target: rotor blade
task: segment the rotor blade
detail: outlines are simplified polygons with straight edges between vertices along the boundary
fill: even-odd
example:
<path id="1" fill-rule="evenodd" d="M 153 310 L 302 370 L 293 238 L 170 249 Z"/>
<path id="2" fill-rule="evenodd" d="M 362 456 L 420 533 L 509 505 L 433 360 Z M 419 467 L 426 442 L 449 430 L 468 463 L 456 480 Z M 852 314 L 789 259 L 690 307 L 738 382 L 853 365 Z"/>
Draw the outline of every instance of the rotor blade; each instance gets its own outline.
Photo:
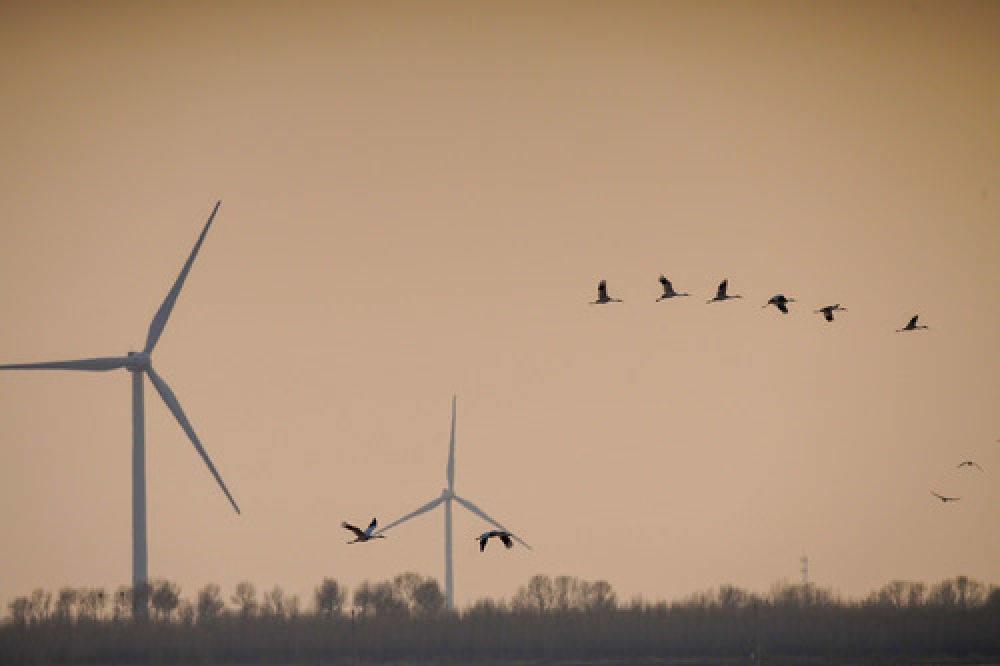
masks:
<path id="1" fill-rule="evenodd" d="M 0 370 L 58 369 L 65 370 L 106 371 L 125 367 L 130 360 L 126 357 L 105 357 L 99 358 L 19 364 L 0 365 Z"/>
<path id="2" fill-rule="evenodd" d="M 455 462 L 455 438 L 456 416 L 456 396 L 453 396 L 451 429 L 448 461 L 447 465 L 446 474 L 449 490 L 453 492 L 454 488 Z"/>
<path id="3" fill-rule="evenodd" d="M 179 275 L 154 317 L 150 325 L 144 352 L 151 353 L 164 329 L 181 289 L 211 224 L 222 202 L 218 200 L 205 226 L 192 250 Z"/>
<path id="4" fill-rule="evenodd" d="M 511 531 L 489 516 L 475 505 L 471 502 L 457 495 L 453 495 L 455 500 L 471 512 L 479 516 L 479 517 L 495 526 L 495 527 L 511 534 L 511 537 L 526 548 L 532 550 L 531 546 L 515 535 Z"/>
<path id="5" fill-rule="evenodd" d="M 375 531 L 373 536 L 380 534 L 396 526 L 428 511 L 435 508 L 444 501 L 444 497 L 438 497 L 408 514 L 390 523 Z"/>
<path id="6" fill-rule="evenodd" d="M 150 367 L 147 371 L 148 376 L 156 389 L 206 464 L 209 470 L 238 514 L 240 510 L 208 455 L 199 440 L 173 392 L 161 377 Z"/>

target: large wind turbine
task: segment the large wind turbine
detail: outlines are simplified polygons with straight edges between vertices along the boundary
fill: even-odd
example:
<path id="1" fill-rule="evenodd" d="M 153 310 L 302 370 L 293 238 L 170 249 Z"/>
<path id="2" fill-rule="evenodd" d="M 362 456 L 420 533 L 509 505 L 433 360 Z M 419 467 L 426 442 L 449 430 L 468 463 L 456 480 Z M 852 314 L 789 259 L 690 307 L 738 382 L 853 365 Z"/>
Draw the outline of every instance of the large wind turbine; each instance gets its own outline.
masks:
<path id="1" fill-rule="evenodd" d="M 447 487 L 443 489 L 441 495 L 406 515 L 386 525 L 374 533 L 380 534 L 396 526 L 437 507 L 443 503 L 445 515 L 445 593 L 448 609 L 453 610 L 455 606 L 454 601 L 452 543 L 452 508 L 451 504 L 453 500 L 471 512 L 499 529 L 510 532 L 509 530 L 488 515 L 470 501 L 454 493 L 455 461 L 456 400 L 453 396 L 451 430 L 448 460 L 446 470 Z M 530 546 L 511 532 L 511 537 L 519 543 L 530 550 Z"/>
<path id="2" fill-rule="evenodd" d="M 141 352 L 130 351 L 127 356 L 108 357 L 63 361 L 0 365 L 0 370 L 63 370 L 106 371 L 123 368 L 132 373 L 132 411 L 133 445 L 132 453 L 133 511 L 133 590 L 138 590 L 147 583 L 146 508 L 144 430 L 143 375 L 147 376 L 192 443 L 227 498 L 239 515 L 239 508 L 198 438 L 173 392 L 151 365 L 151 355 L 163 331 L 183 285 L 221 203 L 218 200 L 179 275 L 150 323 L 145 346 Z M 134 612 L 138 617 L 146 614 L 146 606 L 139 595 L 133 595 Z"/>

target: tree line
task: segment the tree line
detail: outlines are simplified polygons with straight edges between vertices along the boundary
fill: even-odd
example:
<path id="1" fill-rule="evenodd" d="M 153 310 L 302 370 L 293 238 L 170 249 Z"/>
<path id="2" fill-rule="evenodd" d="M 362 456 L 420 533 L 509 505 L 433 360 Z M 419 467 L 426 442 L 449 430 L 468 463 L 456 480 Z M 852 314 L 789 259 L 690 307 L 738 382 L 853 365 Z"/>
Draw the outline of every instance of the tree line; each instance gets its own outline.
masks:
<path id="1" fill-rule="evenodd" d="M 331 577 L 319 582 L 307 604 L 277 587 L 260 592 L 251 582 L 240 582 L 227 597 L 216 583 L 203 586 L 191 599 L 182 598 L 178 584 L 161 579 L 135 590 L 124 585 L 111 594 L 100 588 L 63 588 L 55 593 L 39 589 L 10 601 L 0 629 L 0 663 L 184 663 L 188 662 L 299 663 L 350 658 L 372 660 L 421 659 L 481 660 L 679 657 L 758 658 L 770 656 L 839 658 L 1000 656 L 1000 587 L 960 576 L 931 584 L 893 580 L 860 599 L 843 599 L 826 587 L 777 583 L 764 595 L 728 584 L 672 602 L 621 601 L 607 582 L 535 575 L 508 599 L 482 599 L 457 612 L 448 612 L 438 581 L 415 573 L 402 573 L 390 580 L 360 583 L 352 592 Z M 133 600 L 148 604 L 148 619 L 132 621 Z"/>

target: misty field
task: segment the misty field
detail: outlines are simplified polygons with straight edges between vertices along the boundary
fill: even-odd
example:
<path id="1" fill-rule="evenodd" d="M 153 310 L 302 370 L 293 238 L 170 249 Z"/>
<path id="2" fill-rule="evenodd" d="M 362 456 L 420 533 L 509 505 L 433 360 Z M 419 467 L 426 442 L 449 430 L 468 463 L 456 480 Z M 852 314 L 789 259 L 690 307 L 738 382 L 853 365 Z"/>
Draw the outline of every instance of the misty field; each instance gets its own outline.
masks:
<path id="1" fill-rule="evenodd" d="M 53 594 L 42 589 L 11 601 L 0 629 L 0 663 L 309 664 L 369 662 L 394 663 L 758 663 L 998 663 L 1000 654 L 1000 588 L 961 576 L 931 585 L 894 580 L 859 600 L 845 600 L 816 585 L 775 584 L 766 596 L 728 585 L 674 602 L 619 601 L 609 583 L 535 575 L 509 600 L 483 599 L 458 612 L 447 612 L 438 582 L 409 572 L 386 581 L 360 584 L 351 594 L 332 578 L 318 584 L 307 608 L 277 587 L 260 594 L 250 582 L 241 583 L 226 599 L 217 585 L 207 585 L 191 600 L 181 598 L 177 584 L 160 580 L 136 596 L 125 586 L 110 595 L 99 589 L 64 588 Z M 131 610 L 136 601 L 147 604 L 148 620 L 132 619 Z"/>

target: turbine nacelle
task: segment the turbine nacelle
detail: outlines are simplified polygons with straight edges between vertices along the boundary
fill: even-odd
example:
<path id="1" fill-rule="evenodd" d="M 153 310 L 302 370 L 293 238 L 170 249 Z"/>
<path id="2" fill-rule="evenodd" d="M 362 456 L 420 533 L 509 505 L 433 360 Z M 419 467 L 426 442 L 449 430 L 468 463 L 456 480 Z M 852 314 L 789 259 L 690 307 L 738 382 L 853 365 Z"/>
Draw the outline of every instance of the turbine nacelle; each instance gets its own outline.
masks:
<path id="1" fill-rule="evenodd" d="M 151 354 L 144 352 L 129 351 L 124 366 L 129 372 L 138 372 L 145 371 L 151 368 Z"/>

